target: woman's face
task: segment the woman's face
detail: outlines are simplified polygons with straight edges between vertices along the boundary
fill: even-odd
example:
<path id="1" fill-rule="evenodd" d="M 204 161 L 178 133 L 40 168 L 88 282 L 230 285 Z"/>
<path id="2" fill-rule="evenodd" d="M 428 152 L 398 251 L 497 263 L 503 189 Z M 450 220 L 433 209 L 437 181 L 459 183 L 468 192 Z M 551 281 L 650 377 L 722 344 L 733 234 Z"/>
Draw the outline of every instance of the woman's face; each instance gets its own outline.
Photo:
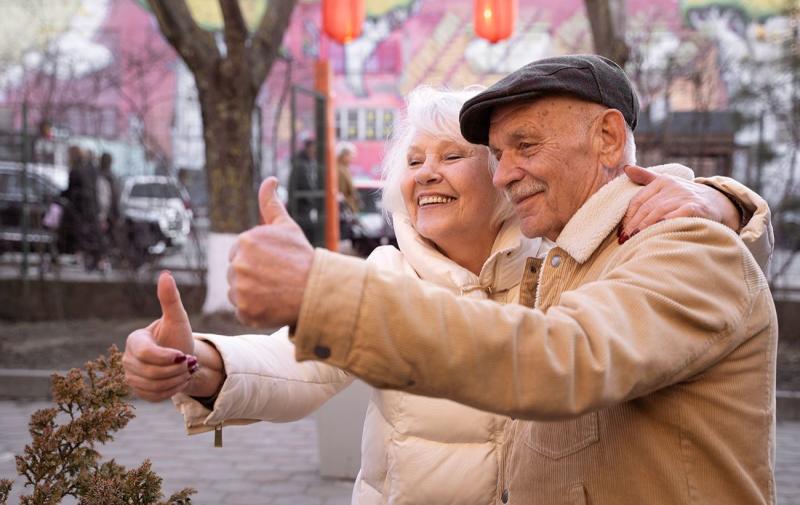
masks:
<path id="1" fill-rule="evenodd" d="M 407 153 L 407 168 L 401 183 L 404 202 L 412 224 L 419 234 L 432 241 L 443 250 L 448 250 L 448 243 L 460 246 L 461 242 L 493 243 L 498 227 L 492 225 L 492 217 L 498 201 L 498 194 L 492 183 L 492 178 L 488 168 L 488 151 L 481 147 L 419 132 L 413 139 Z"/>
<path id="2" fill-rule="evenodd" d="M 344 150 L 339 156 L 339 160 L 341 164 L 348 165 L 352 162 L 353 156 L 352 152 L 348 150 Z"/>

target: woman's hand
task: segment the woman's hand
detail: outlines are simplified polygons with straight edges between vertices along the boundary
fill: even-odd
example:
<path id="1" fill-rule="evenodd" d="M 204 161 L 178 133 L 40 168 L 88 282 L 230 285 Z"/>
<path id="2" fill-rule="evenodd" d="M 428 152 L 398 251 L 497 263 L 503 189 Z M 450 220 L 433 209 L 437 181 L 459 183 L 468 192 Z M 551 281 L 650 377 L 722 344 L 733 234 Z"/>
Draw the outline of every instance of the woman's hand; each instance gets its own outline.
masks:
<path id="1" fill-rule="evenodd" d="M 644 168 L 630 165 L 625 167 L 625 172 L 634 183 L 645 185 L 631 201 L 623 221 L 620 236 L 621 243 L 645 228 L 662 220 L 678 217 L 702 217 L 724 224 L 738 233 L 741 217 L 738 209 L 724 194 L 710 186 L 665 174 L 658 175 Z"/>
<path id="2" fill-rule="evenodd" d="M 202 391 L 215 391 L 221 381 L 214 384 L 192 384 L 195 380 L 190 381 L 200 368 L 201 363 L 195 355 L 195 342 L 188 316 L 181 302 L 180 295 L 174 280 L 169 273 L 165 272 L 159 276 L 157 292 L 162 311 L 162 317 L 145 328 L 134 331 L 127 338 L 123 361 L 126 376 L 126 380 L 137 396 L 150 401 L 160 401 L 180 392 L 188 392 L 189 388 Z M 203 355 L 208 357 L 208 349 L 206 344 L 203 349 Z M 209 374 L 203 374 L 206 379 Z"/>

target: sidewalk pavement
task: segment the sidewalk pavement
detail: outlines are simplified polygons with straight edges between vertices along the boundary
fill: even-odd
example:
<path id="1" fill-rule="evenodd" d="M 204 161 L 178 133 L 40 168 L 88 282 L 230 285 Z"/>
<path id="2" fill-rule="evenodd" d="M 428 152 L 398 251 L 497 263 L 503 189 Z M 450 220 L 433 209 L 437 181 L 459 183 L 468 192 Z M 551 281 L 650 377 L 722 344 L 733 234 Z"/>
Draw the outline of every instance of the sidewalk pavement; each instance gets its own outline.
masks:
<path id="1" fill-rule="evenodd" d="M 213 432 L 187 437 L 183 425 L 183 419 L 170 402 L 155 404 L 136 402 L 136 416 L 116 437 L 114 441 L 98 448 L 104 459 L 114 458 L 129 469 L 135 468 L 148 458 L 152 461 L 154 471 L 163 478 L 162 488 L 166 496 L 185 487 L 194 487 L 197 491 L 191 502 L 201 505 L 349 505 L 353 481 L 322 479 L 319 474 L 316 426 L 313 418 L 286 424 L 260 423 L 223 429 L 223 448 L 213 447 Z M 25 444 L 31 442 L 27 430 L 28 418 L 33 411 L 50 406 L 47 402 L 26 402 L 0 401 L 0 478 L 14 478 L 16 474 L 13 455 L 21 453 Z M 19 493 L 25 492 L 21 478 L 16 478 L 9 505 L 17 505 Z"/>
<path id="2" fill-rule="evenodd" d="M 132 469 L 147 458 L 151 459 L 155 471 L 164 478 L 163 488 L 166 495 L 185 487 L 194 487 L 198 492 L 192 502 L 201 505 L 345 505 L 350 503 L 352 481 L 321 479 L 318 470 L 319 463 L 316 429 L 313 418 L 287 424 L 259 423 L 247 426 L 226 428 L 223 433 L 224 448 L 213 448 L 213 433 L 187 437 L 183 429 L 182 418 L 168 402 L 157 404 L 136 402 L 136 419 L 119 433 L 115 441 L 99 448 L 105 458 L 113 458 Z M 782 422 L 778 424 L 776 473 L 778 505 L 800 505 L 800 422 Z M 48 406 L 46 402 L 26 402 L 0 401 L 0 478 L 10 478 L 16 475 L 13 455 L 20 453 L 29 439 L 26 422 L 34 410 Z M 23 485 L 18 478 L 9 505 L 16 505 Z"/>

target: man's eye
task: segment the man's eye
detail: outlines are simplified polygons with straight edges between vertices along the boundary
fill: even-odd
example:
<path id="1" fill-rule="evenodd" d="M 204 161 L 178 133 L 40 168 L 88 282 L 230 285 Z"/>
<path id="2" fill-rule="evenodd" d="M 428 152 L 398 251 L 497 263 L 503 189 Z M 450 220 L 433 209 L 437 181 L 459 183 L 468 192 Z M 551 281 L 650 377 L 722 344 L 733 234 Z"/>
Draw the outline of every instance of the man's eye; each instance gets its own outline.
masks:
<path id="1" fill-rule="evenodd" d="M 533 147 L 535 145 L 534 144 L 526 142 L 520 142 L 518 148 L 522 151 L 527 150 Z"/>
<path id="2" fill-rule="evenodd" d="M 444 159 L 447 160 L 457 160 L 463 158 L 464 156 L 460 154 L 454 153 L 449 154 L 445 155 Z"/>
<path id="3" fill-rule="evenodd" d="M 414 167 L 418 166 L 422 164 L 422 161 L 418 160 L 408 160 L 408 166 L 410 167 Z"/>

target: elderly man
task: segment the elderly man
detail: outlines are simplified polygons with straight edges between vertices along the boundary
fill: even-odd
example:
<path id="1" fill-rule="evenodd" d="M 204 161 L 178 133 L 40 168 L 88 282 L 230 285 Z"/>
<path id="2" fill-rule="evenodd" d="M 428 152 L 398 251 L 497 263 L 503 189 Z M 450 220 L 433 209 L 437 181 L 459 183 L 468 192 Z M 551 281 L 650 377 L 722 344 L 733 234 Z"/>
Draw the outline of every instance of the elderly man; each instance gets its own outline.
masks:
<path id="1" fill-rule="evenodd" d="M 498 503 L 543 504 L 774 504 L 774 384 L 777 325 L 769 288 L 757 262 L 734 233 L 720 224 L 697 218 L 676 218 L 651 226 L 623 242 L 616 232 L 637 187 L 622 173 L 631 160 L 639 104 L 625 73 L 609 60 L 593 56 L 570 56 L 540 60 L 520 69 L 465 104 L 461 114 L 462 134 L 471 142 L 488 144 L 500 162 L 493 181 L 512 198 L 525 235 L 544 236 L 556 243 L 543 260 L 529 259 L 523 282 L 535 309 L 464 299 L 401 274 L 380 271 L 359 260 L 310 249 L 279 203 L 269 197 L 275 181 L 262 185 L 263 211 L 268 225 L 243 235 L 231 259 L 232 296 L 243 319 L 264 324 L 292 324 L 298 360 L 321 360 L 350 371 L 375 386 L 441 397 L 517 418 L 508 427 L 496 499 Z"/>

